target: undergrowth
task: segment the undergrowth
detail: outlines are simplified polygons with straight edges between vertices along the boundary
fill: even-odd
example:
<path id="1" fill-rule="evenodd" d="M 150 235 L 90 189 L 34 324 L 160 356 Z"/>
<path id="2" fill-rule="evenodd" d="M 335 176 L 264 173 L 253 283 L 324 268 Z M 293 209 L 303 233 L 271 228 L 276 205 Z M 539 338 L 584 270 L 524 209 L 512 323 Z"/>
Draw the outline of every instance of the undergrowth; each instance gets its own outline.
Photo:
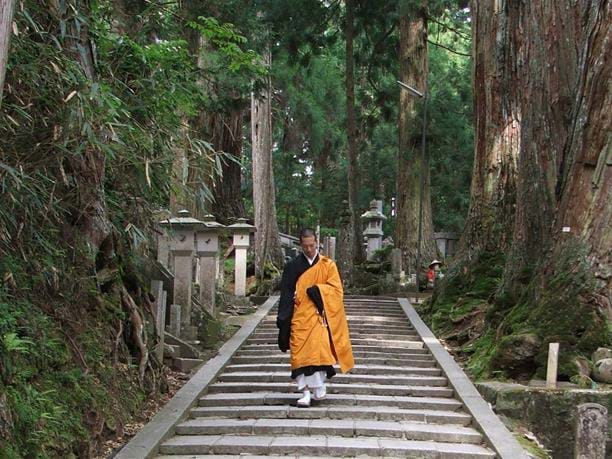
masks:
<path id="1" fill-rule="evenodd" d="M 430 305 L 423 308 L 422 314 L 437 335 L 457 337 L 457 329 L 463 326 L 472 328 L 463 335 L 470 336 L 455 349 L 467 357 L 466 367 L 476 379 L 490 378 L 545 377 L 549 342 L 560 342 L 559 379 L 570 380 L 579 370 L 574 362 L 577 357 L 589 357 L 596 347 L 612 345 L 612 335 L 596 296 L 592 294 L 595 280 L 587 262 L 585 248 L 569 240 L 565 247 L 547 267 L 549 281 L 543 283 L 543 277 L 536 274 L 524 277 L 525 281 L 510 295 L 499 293 L 505 264 L 505 256 L 500 253 L 482 253 L 468 266 L 462 267 L 449 275 L 435 294 Z M 533 352 L 522 351 L 522 345 L 537 347 Z M 538 266 L 529 272 L 540 273 L 545 266 Z"/>

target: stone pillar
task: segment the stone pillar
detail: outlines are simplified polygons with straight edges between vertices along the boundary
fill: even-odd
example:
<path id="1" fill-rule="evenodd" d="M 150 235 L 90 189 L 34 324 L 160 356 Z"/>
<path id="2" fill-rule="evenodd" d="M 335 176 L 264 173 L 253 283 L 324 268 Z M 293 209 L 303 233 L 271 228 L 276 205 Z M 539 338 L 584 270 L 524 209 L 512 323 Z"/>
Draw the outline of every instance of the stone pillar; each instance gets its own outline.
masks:
<path id="1" fill-rule="evenodd" d="M 157 239 L 157 259 L 159 263 L 167 269 L 169 268 L 170 248 L 170 239 L 164 229 L 160 227 L 159 232 Z"/>
<path id="2" fill-rule="evenodd" d="M 402 269 L 402 253 L 401 249 L 394 248 L 391 252 L 391 265 L 393 277 L 394 281 L 400 281 Z"/>
<path id="3" fill-rule="evenodd" d="M 219 289 L 222 289 L 224 284 L 225 278 L 225 270 L 224 272 L 225 262 L 223 256 L 219 256 L 215 259 L 217 264 L 216 273 L 217 285 Z"/>
<path id="4" fill-rule="evenodd" d="M 200 302 L 207 311 L 212 315 L 214 315 L 216 290 L 215 265 L 215 257 L 205 256 L 200 256 L 200 276 L 199 280 L 200 290 Z"/>
<path id="5" fill-rule="evenodd" d="M 199 278 L 200 294 L 199 298 L 200 302 L 211 315 L 214 315 L 215 309 L 216 284 L 217 278 L 219 242 L 218 237 L 218 230 L 224 226 L 219 223 L 215 222 L 213 215 L 208 215 L 203 218 L 203 225 L 199 227 L 196 233 L 196 250 L 199 261 Z"/>
<path id="6" fill-rule="evenodd" d="M 163 362 L 164 334 L 166 309 L 165 298 L 164 300 L 163 282 L 158 280 L 153 280 L 151 283 L 151 291 L 155 298 L 155 318 L 156 324 L 157 346 L 154 350 L 159 361 Z"/>
<path id="7" fill-rule="evenodd" d="M 235 246 L 235 296 L 246 296 L 246 278 L 247 256 L 247 252 L 248 246 L 244 247 Z"/>
<path id="8" fill-rule="evenodd" d="M 575 448 L 574 455 L 575 459 L 605 459 L 606 455 L 606 446 L 608 434 L 608 415 L 607 408 L 601 405 L 594 403 L 586 403 L 578 406 L 577 411 L 575 429 Z"/>
<path id="9" fill-rule="evenodd" d="M 325 236 L 323 239 L 323 245 L 322 243 L 323 249 L 323 255 L 330 257 L 329 256 L 329 236 Z"/>
<path id="10" fill-rule="evenodd" d="M 336 237 L 329 237 L 329 250 L 328 257 L 334 260 L 336 259 Z"/>
<path id="11" fill-rule="evenodd" d="M 556 388 L 557 384 L 558 354 L 559 356 L 559 343 L 549 343 L 548 363 L 547 368 L 547 373 L 546 388 Z"/>
<path id="12" fill-rule="evenodd" d="M 181 210 L 178 217 L 162 221 L 160 224 L 166 231 L 170 240 L 170 249 L 174 274 L 173 291 L 173 304 L 180 305 L 181 309 L 181 336 L 187 339 L 192 339 L 195 332 L 191 324 L 192 294 L 193 272 L 193 260 L 195 248 L 195 228 L 203 224 L 198 220 L 191 218 L 187 210 Z"/>
<path id="13" fill-rule="evenodd" d="M 250 233 L 254 231 L 255 227 L 246 223 L 247 219 L 239 218 L 236 223 L 228 226 L 228 228 L 233 232 L 233 243 L 235 251 L 235 296 L 246 296 L 246 278 L 247 256 L 247 251 L 250 244 Z"/>
<path id="14" fill-rule="evenodd" d="M 172 251 L 174 262 L 174 294 L 173 303 L 181 306 L 181 330 L 191 325 L 192 294 L 193 258 L 193 247 L 190 251 L 188 250 L 181 251 L 177 250 Z M 191 232 L 188 236 L 192 236 Z"/>

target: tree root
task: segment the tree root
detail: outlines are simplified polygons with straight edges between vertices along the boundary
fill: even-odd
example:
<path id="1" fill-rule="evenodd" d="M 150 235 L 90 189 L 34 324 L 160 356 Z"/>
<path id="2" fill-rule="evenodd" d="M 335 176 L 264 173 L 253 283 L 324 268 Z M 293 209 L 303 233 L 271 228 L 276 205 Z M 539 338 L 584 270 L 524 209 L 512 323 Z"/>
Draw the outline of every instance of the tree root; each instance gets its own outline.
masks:
<path id="1" fill-rule="evenodd" d="M 146 335 L 144 318 L 140 313 L 136 304 L 124 285 L 123 287 L 122 285 L 120 294 L 123 306 L 129 311 L 133 330 L 133 334 L 135 342 L 140 352 L 139 371 L 139 384 L 143 389 L 144 377 L 147 366 L 149 354 L 146 342 Z"/>
<path id="2" fill-rule="evenodd" d="M 119 322 L 119 329 L 116 335 L 114 344 L 113 349 L 113 364 L 115 367 L 118 363 L 119 355 L 118 355 L 121 337 L 123 333 L 124 327 L 123 328 L 123 323 L 120 319 Z"/>

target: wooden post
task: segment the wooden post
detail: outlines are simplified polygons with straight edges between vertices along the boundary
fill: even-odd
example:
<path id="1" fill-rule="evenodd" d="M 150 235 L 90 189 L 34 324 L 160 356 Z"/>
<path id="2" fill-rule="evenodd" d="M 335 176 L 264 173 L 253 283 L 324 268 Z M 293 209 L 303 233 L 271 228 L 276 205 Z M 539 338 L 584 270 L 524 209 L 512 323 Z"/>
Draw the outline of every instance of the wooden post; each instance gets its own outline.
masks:
<path id="1" fill-rule="evenodd" d="M 548 363 L 547 370 L 547 375 L 546 388 L 556 388 L 557 380 L 558 357 L 559 349 L 559 343 L 549 343 Z"/>
<path id="2" fill-rule="evenodd" d="M 14 13 L 15 4 L 15 0 L 0 0 L 0 105 L 1 107 L 2 100 L 3 88 L 7 65 L 10 39 L 12 31 L 12 21 Z"/>

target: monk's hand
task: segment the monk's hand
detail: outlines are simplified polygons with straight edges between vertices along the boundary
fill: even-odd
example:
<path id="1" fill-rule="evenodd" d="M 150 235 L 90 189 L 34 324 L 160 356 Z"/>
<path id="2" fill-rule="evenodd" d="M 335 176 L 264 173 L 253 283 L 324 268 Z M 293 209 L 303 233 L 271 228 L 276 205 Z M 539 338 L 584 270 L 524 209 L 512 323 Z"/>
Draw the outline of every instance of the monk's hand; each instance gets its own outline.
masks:
<path id="1" fill-rule="evenodd" d="M 291 328 L 290 321 L 285 321 L 278 324 L 279 329 L 278 340 L 278 345 L 279 349 L 283 352 L 287 352 L 290 346 L 290 340 Z"/>
<path id="2" fill-rule="evenodd" d="M 323 306 L 323 302 L 320 291 L 318 287 L 319 286 L 314 285 L 314 286 L 309 287 L 306 291 L 307 294 L 311 300 L 312 300 L 316 307 L 319 314 L 322 315 L 324 310 Z"/>

